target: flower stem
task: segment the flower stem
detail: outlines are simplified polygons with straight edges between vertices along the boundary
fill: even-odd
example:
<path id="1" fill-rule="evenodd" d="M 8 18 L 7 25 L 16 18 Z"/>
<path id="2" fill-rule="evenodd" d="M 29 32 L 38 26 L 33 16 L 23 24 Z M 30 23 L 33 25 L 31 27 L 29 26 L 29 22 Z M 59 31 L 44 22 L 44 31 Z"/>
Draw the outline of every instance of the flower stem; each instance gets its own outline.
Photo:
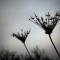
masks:
<path id="1" fill-rule="evenodd" d="M 29 50 L 27 48 L 25 42 L 24 45 L 31 59 L 31 56 Z"/>
<path id="2" fill-rule="evenodd" d="M 49 37 L 52 44 L 59 58 L 60 58 L 60 55 L 56 47 L 53 42 L 50 34 L 49 33 Z"/>

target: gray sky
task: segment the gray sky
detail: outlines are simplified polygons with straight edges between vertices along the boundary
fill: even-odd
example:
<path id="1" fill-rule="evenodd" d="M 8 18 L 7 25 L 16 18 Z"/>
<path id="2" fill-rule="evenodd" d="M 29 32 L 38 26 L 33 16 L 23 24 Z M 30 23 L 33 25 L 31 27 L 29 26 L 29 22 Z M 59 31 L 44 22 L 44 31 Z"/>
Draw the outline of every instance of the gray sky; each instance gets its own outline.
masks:
<path id="1" fill-rule="evenodd" d="M 25 49 L 23 45 L 20 41 L 15 38 L 14 38 L 11 36 L 12 32 L 16 32 L 14 33 L 19 32 L 20 32 L 21 29 L 28 30 L 26 29 L 31 29 L 31 32 L 26 41 L 26 46 L 27 44 L 28 49 L 30 49 L 36 46 L 36 45 L 39 46 L 40 49 L 44 49 L 49 52 L 47 53 L 50 54 L 50 52 L 53 56 L 54 54 L 51 53 L 54 52 L 55 54 L 56 56 L 56 54 L 52 45 L 49 39 L 48 35 L 45 34 L 43 30 L 34 24 L 29 21 L 28 20 L 30 16 L 34 16 L 34 12 L 40 17 L 41 16 L 45 17 L 43 16 L 49 12 L 53 15 L 56 11 L 60 10 L 60 0 L 0 0 L 0 9 L 1 7 L 0 12 L 0 47 L 3 48 L 3 47 L 11 50 L 12 52 L 12 50 L 15 51 L 23 52 L 24 51 L 25 53 Z M 52 34 L 52 38 L 58 50 L 59 52 L 60 50 L 60 35 L 59 37 L 60 33 L 60 21 L 57 26 L 55 28 Z"/>

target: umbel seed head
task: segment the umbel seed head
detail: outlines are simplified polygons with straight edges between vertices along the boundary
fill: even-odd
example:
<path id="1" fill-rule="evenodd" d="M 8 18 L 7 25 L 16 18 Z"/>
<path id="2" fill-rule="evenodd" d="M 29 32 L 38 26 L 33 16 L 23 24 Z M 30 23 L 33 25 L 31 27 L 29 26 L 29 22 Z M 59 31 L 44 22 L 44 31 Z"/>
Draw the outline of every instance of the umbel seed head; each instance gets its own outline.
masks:
<path id="1" fill-rule="evenodd" d="M 23 43 L 25 43 L 27 37 L 30 32 L 30 29 L 29 31 L 25 31 L 24 33 L 19 34 L 19 31 L 17 34 L 15 33 L 12 34 L 12 36 L 17 38 L 18 39 Z"/>
<path id="2" fill-rule="evenodd" d="M 59 20 L 60 16 L 60 12 L 57 12 L 52 18 L 49 12 L 48 13 L 48 14 L 44 16 L 46 16 L 45 20 L 43 17 L 39 18 L 35 13 L 35 17 L 31 17 L 29 20 L 36 24 L 40 27 L 42 27 L 46 34 L 51 34 L 53 30 L 57 24 L 60 19 Z M 57 18 L 57 16 L 58 16 L 58 17 Z"/>

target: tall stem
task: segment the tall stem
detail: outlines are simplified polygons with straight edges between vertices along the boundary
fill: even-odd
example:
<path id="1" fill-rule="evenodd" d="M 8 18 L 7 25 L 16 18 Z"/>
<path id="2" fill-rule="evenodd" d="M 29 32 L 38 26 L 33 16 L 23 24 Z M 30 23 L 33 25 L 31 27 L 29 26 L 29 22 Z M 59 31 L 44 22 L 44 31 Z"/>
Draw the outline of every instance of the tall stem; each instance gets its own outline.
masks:
<path id="1" fill-rule="evenodd" d="M 31 59 L 31 57 L 30 52 L 28 50 L 25 43 L 24 44 L 24 45 Z"/>
<path id="2" fill-rule="evenodd" d="M 59 58 L 60 58 L 60 55 L 56 47 L 53 42 L 50 34 L 49 33 L 49 37 L 52 44 Z"/>

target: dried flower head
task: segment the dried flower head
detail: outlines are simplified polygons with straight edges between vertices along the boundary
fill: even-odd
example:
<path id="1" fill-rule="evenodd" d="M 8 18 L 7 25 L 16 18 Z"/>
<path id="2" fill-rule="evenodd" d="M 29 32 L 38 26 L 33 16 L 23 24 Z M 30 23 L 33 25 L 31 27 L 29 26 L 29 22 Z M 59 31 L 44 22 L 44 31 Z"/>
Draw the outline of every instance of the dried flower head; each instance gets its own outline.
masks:
<path id="1" fill-rule="evenodd" d="M 30 30 L 28 31 L 22 32 L 20 35 L 19 32 L 17 34 L 15 33 L 12 34 L 12 36 L 17 38 L 18 39 L 22 42 L 25 43 L 25 41 L 27 37 L 30 32 Z"/>
<path id="2" fill-rule="evenodd" d="M 35 13 L 35 17 L 31 17 L 29 20 L 36 24 L 44 29 L 46 34 L 51 34 L 53 30 L 57 24 L 60 19 L 59 20 L 60 16 L 60 13 L 59 12 L 55 12 L 57 13 L 52 17 L 51 16 L 49 13 L 49 11 L 47 15 L 44 16 L 46 16 L 45 20 L 43 17 L 39 18 Z"/>

